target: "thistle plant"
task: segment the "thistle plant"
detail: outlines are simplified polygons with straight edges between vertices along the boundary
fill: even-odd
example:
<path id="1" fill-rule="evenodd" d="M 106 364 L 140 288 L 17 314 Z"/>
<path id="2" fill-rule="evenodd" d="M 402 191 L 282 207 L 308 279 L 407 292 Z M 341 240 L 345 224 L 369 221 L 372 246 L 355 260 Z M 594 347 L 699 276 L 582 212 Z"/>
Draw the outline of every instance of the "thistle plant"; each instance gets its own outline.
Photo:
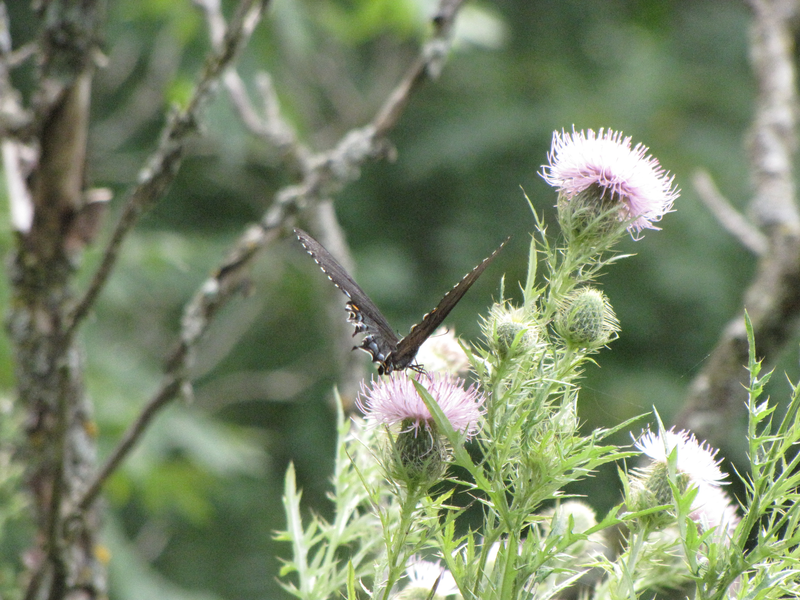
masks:
<path id="1" fill-rule="evenodd" d="M 581 432 L 577 404 L 583 367 L 618 336 L 619 326 L 608 298 L 598 287 L 599 274 L 625 256 L 612 251 L 615 243 L 628 233 L 637 240 L 670 210 L 678 194 L 672 179 L 646 151 L 615 131 L 556 133 L 543 178 L 556 188 L 561 242 L 553 243 L 534 209 L 528 271 L 519 303 L 502 295 L 482 320 L 482 341 L 460 345 L 472 370 L 467 383 L 456 368 L 434 373 L 432 364 L 463 365 L 455 348 L 434 351 L 453 360 L 426 363 L 427 373 L 401 373 L 364 383 L 357 403 L 366 417 L 347 419 L 339 411 L 339 438 L 332 489 L 333 519 L 303 519 L 292 468 L 287 472 L 285 495 L 287 529 L 278 535 L 293 548 L 282 572 L 286 589 L 300 599 L 366 598 L 473 599 L 560 598 L 635 599 L 644 593 L 672 589 L 696 599 L 798 597 L 800 511 L 796 502 L 799 459 L 787 453 L 800 439 L 800 391 L 796 387 L 789 410 L 776 428 L 772 424 L 773 407 L 759 399 L 766 377 L 759 379 L 759 364 L 751 354 L 749 453 L 751 461 L 746 497 L 734 500 L 722 488 L 726 480 L 715 451 L 687 432 L 644 430 L 627 449 L 610 444 L 609 435 L 632 428 L 633 420 L 588 433 Z M 600 519 L 586 501 L 565 495 L 564 487 L 581 479 L 589 488 L 598 466 L 615 462 L 620 472 L 621 503 Z"/>

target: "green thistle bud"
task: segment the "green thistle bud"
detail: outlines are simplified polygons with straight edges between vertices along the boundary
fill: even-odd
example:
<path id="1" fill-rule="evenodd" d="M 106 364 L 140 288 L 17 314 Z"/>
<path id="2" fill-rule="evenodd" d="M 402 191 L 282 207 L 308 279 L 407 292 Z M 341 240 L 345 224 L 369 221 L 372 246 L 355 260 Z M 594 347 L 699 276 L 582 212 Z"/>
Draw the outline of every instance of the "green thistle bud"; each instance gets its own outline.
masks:
<path id="1" fill-rule="evenodd" d="M 393 449 L 393 477 L 410 485 L 417 485 L 426 487 L 441 480 L 446 470 L 449 454 L 446 440 L 437 432 L 434 424 L 430 423 L 416 428 L 412 420 L 408 419 L 403 422 L 403 429 L 394 440 Z"/>
<path id="2" fill-rule="evenodd" d="M 536 348 L 539 340 L 539 324 L 528 318 L 524 309 L 512 308 L 504 304 L 496 304 L 492 309 L 489 317 L 486 321 L 484 328 L 486 336 L 492 349 L 500 358 L 505 359 L 524 354 Z"/>
<path id="3" fill-rule="evenodd" d="M 647 467 L 636 471 L 631 480 L 629 504 L 632 510 L 639 511 L 665 505 L 672 505 L 673 501 L 672 489 L 669 484 L 668 466 L 664 463 L 655 462 Z M 659 529 L 667 526 L 674 522 L 674 517 L 670 512 L 652 513 L 645 518 L 647 524 L 654 528 Z M 677 484 L 682 494 L 687 490 L 690 482 L 688 476 L 678 473 Z"/>
<path id="4" fill-rule="evenodd" d="M 619 329 L 618 321 L 608 300 L 604 294 L 598 290 L 588 287 L 584 287 L 573 292 L 561 303 L 555 322 L 555 328 L 557 332 L 570 346 L 585 348 L 596 348 L 604 345 L 611 340 Z"/>

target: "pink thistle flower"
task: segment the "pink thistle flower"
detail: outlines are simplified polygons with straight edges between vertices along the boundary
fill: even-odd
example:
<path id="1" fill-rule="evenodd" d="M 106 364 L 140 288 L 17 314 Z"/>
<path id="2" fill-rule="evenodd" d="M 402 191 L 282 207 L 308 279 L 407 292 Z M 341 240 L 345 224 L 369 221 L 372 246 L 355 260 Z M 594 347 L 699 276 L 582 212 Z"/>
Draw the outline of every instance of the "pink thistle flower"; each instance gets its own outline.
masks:
<path id="1" fill-rule="evenodd" d="M 568 201 L 594 184 L 622 203 L 624 210 L 621 217 L 632 220 L 628 228 L 635 238 L 644 228 L 659 229 L 653 224 L 671 210 L 674 201 L 679 195 L 679 191 L 673 187 L 674 178 L 661 167 L 657 159 L 647 154 L 648 148 L 640 143 L 631 149 L 631 137 L 623 137 L 621 132 L 601 128 L 597 134 L 592 130 L 568 133 L 564 132 L 554 132 L 551 150 L 548 154 L 549 165 L 544 166 L 541 175 L 547 183 L 558 189 L 561 197 Z"/>
<path id="2" fill-rule="evenodd" d="M 411 421 L 411 429 L 417 430 L 423 426 L 429 428 L 433 423 L 433 419 L 427 407 L 418 393 L 411 380 L 404 371 L 387 379 L 374 380 L 368 384 L 362 383 L 361 391 L 356 401 L 357 406 L 371 420 L 389 426 Z M 419 380 L 431 395 L 438 403 L 454 430 L 464 433 L 469 438 L 477 434 L 485 397 L 472 385 L 465 389 L 466 382 L 458 377 L 436 374 L 424 376 Z"/>

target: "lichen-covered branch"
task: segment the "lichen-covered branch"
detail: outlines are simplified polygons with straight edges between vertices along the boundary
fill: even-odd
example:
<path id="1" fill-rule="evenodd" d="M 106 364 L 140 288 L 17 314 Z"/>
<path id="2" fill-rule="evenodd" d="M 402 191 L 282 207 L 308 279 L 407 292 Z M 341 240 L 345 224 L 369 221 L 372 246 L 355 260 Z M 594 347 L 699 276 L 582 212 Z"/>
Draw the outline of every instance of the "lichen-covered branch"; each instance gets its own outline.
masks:
<path id="1" fill-rule="evenodd" d="M 14 353 L 18 400 L 26 415 L 27 485 L 31 495 L 38 547 L 33 549 L 26 598 L 96 598 L 105 594 L 105 576 L 94 555 L 99 522 L 96 511 L 87 513 L 82 520 L 70 524 L 69 535 L 65 535 L 63 504 L 87 481 L 96 461 L 95 441 L 90 432 L 92 409 L 84 390 L 81 351 L 64 336 L 65 317 L 73 300 L 73 225 L 82 210 L 85 196 L 83 188 L 91 85 L 103 2 L 88 0 L 77 5 L 66 0 L 54 0 L 41 6 L 37 52 L 40 68 L 33 108 L 22 108 L 20 95 L 12 88 L 8 75 L 11 60 L 10 39 L 4 37 L 2 86 L 3 126 L 3 154 L 17 244 L 8 269 L 13 298 L 7 324 Z M 18 117 L 15 125 L 8 118 L 15 113 Z"/>
<path id="2" fill-rule="evenodd" d="M 750 158 L 754 195 L 750 208 L 756 225 L 766 237 L 766 251 L 760 257 L 756 274 L 745 295 L 744 308 L 748 313 L 754 330 L 758 356 L 773 364 L 797 332 L 800 321 L 800 219 L 797 208 L 793 171 L 797 140 L 796 107 L 796 67 L 794 61 L 793 25 L 799 5 L 795 0 L 750 0 L 754 18 L 751 39 L 751 55 L 759 91 L 750 143 Z M 705 366 L 692 383 L 685 405 L 677 420 L 679 426 L 689 428 L 715 445 L 724 440 L 730 418 L 743 407 L 748 349 L 743 314 L 739 314 L 728 324 Z"/>

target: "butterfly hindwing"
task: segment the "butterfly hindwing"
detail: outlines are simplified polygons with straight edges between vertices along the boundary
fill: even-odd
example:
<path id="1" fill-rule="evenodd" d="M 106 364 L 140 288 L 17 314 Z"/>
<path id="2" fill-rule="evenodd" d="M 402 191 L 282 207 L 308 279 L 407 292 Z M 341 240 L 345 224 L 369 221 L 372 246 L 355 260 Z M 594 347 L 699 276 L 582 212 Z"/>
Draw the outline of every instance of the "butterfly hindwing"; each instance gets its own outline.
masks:
<path id="1" fill-rule="evenodd" d="M 366 351 L 378 365 L 378 374 L 388 374 L 395 370 L 402 370 L 408 368 L 422 370 L 413 361 L 420 347 L 443 321 L 508 241 L 508 238 L 488 257 L 480 263 L 446 294 L 435 308 L 424 316 L 420 323 L 412 327 L 408 335 L 400 340 L 378 308 L 345 270 L 323 246 L 303 230 L 295 228 L 294 232 L 307 251 L 328 277 L 347 297 L 348 322 L 355 324 L 355 333 L 367 333 L 358 348 Z"/>
<path id="2" fill-rule="evenodd" d="M 317 241 L 301 229 L 295 228 L 294 232 L 306 250 L 329 278 L 347 297 L 348 322 L 353 323 L 355 327 L 354 335 L 361 333 L 367 334 L 358 347 L 371 355 L 373 361 L 383 366 L 388 357 L 397 347 L 399 339 L 390 325 L 374 303 L 331 254 Z"/>

